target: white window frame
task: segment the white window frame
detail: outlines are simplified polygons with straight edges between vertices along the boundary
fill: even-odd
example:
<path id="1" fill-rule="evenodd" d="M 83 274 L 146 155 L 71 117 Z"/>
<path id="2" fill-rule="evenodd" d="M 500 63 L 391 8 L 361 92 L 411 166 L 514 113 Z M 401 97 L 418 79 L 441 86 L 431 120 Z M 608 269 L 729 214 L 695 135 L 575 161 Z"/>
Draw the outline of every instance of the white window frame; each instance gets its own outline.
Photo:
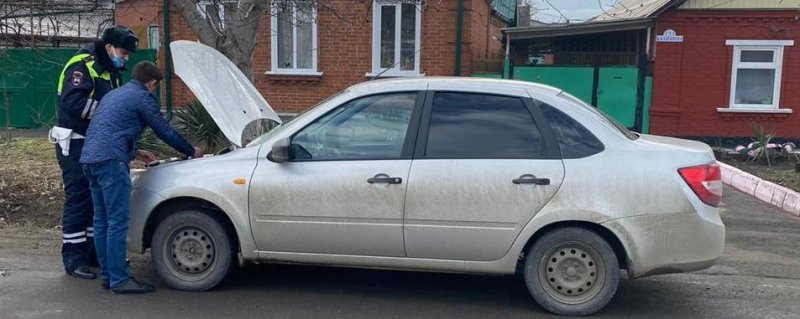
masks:
<path id="1" fill-rule="evenodd" d="M 783 67 L 783 52 L 785 46 L 793 46 L 794 40 L 727 40 L 725 45 L 734 47 L 731 71 L 731 78 L 729 99 L 729 106 L 727 109 L 719 108 L 718 111 L 723 112 L 763 112 L 790 113 L 791 109 L 780 109 L 780 103 L 781 83 Z M 735 103 L 736 89 L 738 70 L 743 68 L 746 69 L 774 69 L 775 73 L 772 104 L 739 104 Z M 740 62 L 741 52 L 750 50 L 763 51 L 774 51 L 773 62 L 769 63 L 765 62 Z"/>
<path id="2" fill-rule="evenodd" d="M 158 25 L 149 25 L 147 29 L 148 40 L 148 44 L 150 49 L 156 49 L 160 48 L 160 30 Z M 153 35 L 152 30 L 156 29 L 155 37 L 153 37 Z"/>
<path id="3" fill-rule="evenodd" d="M 220 22 L 220 26 L 223 30 L 225 27 L 225 10 L 224 3 L 236 3 L 238 8 L 238 0 L 201 0 L 197 2 L 197 10 L 200 12 L 204 19 L 209 19 L 205 7 L 209 5 L 216 3 L 218 7 L 219 16 Z"/>
<path id="4" fill-rule="evenodd" d="M 400 77 L 405 76 L 414 77 L 425 76 L 420 72 L 421 40 L 421 28 L 422 8 L 420 1 L 412 0 L 374 0 L 373 7 L 373 26 L 372 49 L 372 71 L 364 76 L 371 77 L 377 76 L 384 77 Z M 414 70 L 399 70 L 401 50 L 401 20 L 402 4 L 412 3 L 416 5 L 415 30 L 415 51 Z M 396 7 L 395 12 L 395 50 L 394 67 L 388 69 L 380 67 L 380 50 L 381 7 L 392 6 Z"/>
<path id="5" fill-rule="evenodd" d="M 304 69 L 296 68 L 297 65 L 297 12 L 296 7 L 292 7 L 292 64 L 295 68 L 280 68 L 278 64 L 278 27 L 277 8 L 273 6 L 270 19 L 271 21 L 271 71 L 267 71 L 266 74 L 273 74 L 321 76 L 323 73 L 318 71 L 318 48 L 317 15 L 316 6 L 312 6 L 312 69 Z M 293 4 L 294 2 L 289 2 Z"/>

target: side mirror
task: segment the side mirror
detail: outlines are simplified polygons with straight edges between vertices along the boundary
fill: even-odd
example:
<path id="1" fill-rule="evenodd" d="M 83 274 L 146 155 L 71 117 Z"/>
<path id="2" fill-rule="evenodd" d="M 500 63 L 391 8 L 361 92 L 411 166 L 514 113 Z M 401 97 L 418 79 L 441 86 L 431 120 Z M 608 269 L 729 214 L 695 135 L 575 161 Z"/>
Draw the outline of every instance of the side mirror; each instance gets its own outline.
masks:
<path id="1" fill-rule="evenodd" d="M 271 152 L 267 155 L 267 159 L 273 162 L 278 163 L 284 163 L 289 161 L 290 157 L 290 138 L 289 137 L 278 140 L 272 146 Z"/>

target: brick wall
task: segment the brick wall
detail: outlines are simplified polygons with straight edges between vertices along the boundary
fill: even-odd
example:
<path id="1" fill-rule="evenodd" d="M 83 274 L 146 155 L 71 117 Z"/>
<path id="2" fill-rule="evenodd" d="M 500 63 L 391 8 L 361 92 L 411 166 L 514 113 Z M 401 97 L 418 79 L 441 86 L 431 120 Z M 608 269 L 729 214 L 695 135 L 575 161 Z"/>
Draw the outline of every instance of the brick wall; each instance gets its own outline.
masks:
<path id="1" fill-rule="evenodd" d="M 115 23 L 119 25 L 123 25 L 132 29 L 132 30 L 140 40 L 139 48 L 149 48 L 148 26 L 159 26 L 162 21 L 161 10 L 162 4 L 162 0 L 137 0 L 133 1 L 124 1 L 116 4 L 115 17 Z"/>
<path id="2" fill-rule="evenodd" d="M 468 74 L 476 72 L 497 72 L 502 71 L 502 60 L 504 57 L 504 51 L 502 47 L 502 30 L 506 25 L 502 19 L 492 12 L 491 8 L 484 0 L 473 0 L 471 4 L 469 15 L 469 21 L 465 21 L 470 27 L 470 32 L 467 44 L 470 49 L 470 69 Z"/>
<path id="3" fill-rule="evenodd" d="M 687 136 L 752 136 L 751 122 L 756 122 L 776 132 L 779 137 L 800 137 L 800 97 L 797 93 L 800 86 L 800 40 L 792 47 L 784 47 L 784 56 L 779 107 L 792 109 L 795 113 L 790 114 L 720 113 L 717 108 L 728 107 L 730 98 L 731 75 L 733 47 L 725 44 L 727 39 L 752 40 L 797 40 L 800 29 L 797 12 L 778 11 L 724 12 L 672 11 L 664 14 L 656 20 L 656 34 L 662 34 L 667 29 L 673 29 L 685 38 L 683 43 L 656 43 L 655 54 L 653 100 L 651 110 L 651 130 L 652 134 Z"/>
<path id="4" fill-rule="evenodd" d="M 318 71 L 324 74 L 320 77 L 279 76 L 266 74 L 271 68 L 271 52 L 269 31 L 258 37 L 254 58 L 255 85 L 275 110 L 281 113 L 294 113 L 301 112 L 325 98 L 353 84 L 368 80 L 365 74 L 372 71 L 372 6 L 368 3 L 349 1 L 335 1 L 331 8 L 336 14 L 322 10 L 318 13 Z M 423 7 L 421 22 L 421 34 L 420 71 L 427 76 L 445 76 L 454 74 L 455 60 L 456 2 L 449 0 L 428 4 Z M 490 12 L 485 0 L 464 0 L 465 8 L 461 74 L 466 76 L 473 72 L 473 62 L 478 59 L 499 59 L 503 57 L 502 43 L 487 36 L 487 32 L 501 39 L 500 29 L 505 26 L 504 22 Z M 197 40 L 187 25 L 173 7 L 170 16 L 171 40 Z M 178 78 L 174 76 L 173 89 L 173 103 L 177 108 L 192 100 L 193 95 Z M 136 0 L 122 2 L 118 7 L 118 17 L 142 11 L 141 6 L 154 0 Z M 270 18 L 267 14 L 261 24 L 261 30 L 270 30 Z M 161 16 L 160 6 L 156 11 L 157 21 Z M 486 20 L 490 18 L 489 29 Z M 158 59 L 163 62 L 163 55 Z"/>

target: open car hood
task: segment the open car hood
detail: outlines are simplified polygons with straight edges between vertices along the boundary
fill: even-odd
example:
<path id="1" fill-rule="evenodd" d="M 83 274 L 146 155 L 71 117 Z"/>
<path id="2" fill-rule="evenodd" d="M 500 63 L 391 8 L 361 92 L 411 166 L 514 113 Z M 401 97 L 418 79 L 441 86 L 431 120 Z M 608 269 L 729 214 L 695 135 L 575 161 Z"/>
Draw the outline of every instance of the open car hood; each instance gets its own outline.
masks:
<path id="1" fill-rule="evenodd" d="M 215 49 L 200 43 L 180 40 L 172 42 L 170 46 L 174 63 L 174 71 L 191 90 L 211 116 L 229 141 L 239 147 L 243 145 L 243 133 L 248 124 L 261 119 L 268 119 L 281 124 L 280 119 L 264 98 L 253 85 L 235 65 L 226 57 Z"/>

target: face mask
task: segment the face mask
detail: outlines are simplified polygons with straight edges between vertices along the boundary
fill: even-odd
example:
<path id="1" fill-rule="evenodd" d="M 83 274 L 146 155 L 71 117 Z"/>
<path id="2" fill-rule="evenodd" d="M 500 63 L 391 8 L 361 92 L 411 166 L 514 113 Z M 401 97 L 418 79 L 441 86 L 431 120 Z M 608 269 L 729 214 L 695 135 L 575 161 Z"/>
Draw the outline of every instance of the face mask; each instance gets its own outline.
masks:
<path id="1" fill-rule="evenodd" d="M 111 52 L 113 52 L 112 62 L 115 67 L 115 68 L 120 69 L 124 67 L 125 65 L 125 60 L 121 57 L 117 55 L 116 49 L 115 49 Z"/>

